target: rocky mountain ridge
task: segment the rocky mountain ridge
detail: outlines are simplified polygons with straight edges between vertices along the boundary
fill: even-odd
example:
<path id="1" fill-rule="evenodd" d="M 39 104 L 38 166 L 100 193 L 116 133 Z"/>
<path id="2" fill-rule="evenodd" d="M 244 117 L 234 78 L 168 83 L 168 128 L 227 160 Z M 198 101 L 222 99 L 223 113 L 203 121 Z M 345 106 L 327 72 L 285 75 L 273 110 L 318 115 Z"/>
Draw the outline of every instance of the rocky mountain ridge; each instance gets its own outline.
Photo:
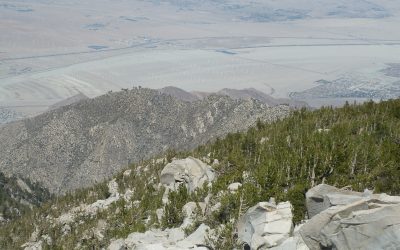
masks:
<path id="1" fill-rule="evenodd" d="M 306 102 L 289 98 L 275 98 L 263 92 L 253 88 L 241 89 L 227 89 L 229 88 L 222 89 L 216 92 L 207 92 L 191 91 L 191 92 L 172 86 L 168 86 L 157 90 L 161 93 L 169 95 L 183 101 L 188 101 L 190 102 L 199 101 L 211 95 L 228 96 L 233 99 L 241 99 L 245 100 L 254 99 L 259 101 L 269 106 L 288 105 L 292 108 L 296 109 L 304 107 L 308 108 L 309 106 Z M 15 107 L 0 107 L 0 125 L 14 121 L 34 116 L 44 112 L 54 110 L 63 106 L 67 106 L 90 98 L 80 92 L 79 93 L 68 98 L 55 103 L 51 105 L 46 109 L 37 112 L 31 115 L 27 115 L 30 113 L 23 114 L 15 110 Z M 121 90 L 127 90 L 126 88 Z"/>
<path id="2" fill-rule="evenodd" d="M 53 193 L 60 193 L 91 185 L 111 176 L 127 165 L 156 155 L 168 149 L 191 149 L 208 141 L 228 133 L 246 129 L 255 124 L 257 120 L 273 121 L 289 115 L 289 106 L 280 106 L 270 107 L 255 100 L 234 100 L 225 96 L 212 96 L 196 102 L 185 102 L 153 90 L 142 88 L 136 88 L 115 93 L 110 93 L 93 99 L 85 100 L 47 112 L 36 117 L 14 122 L 0 127 L 0 171 L 8 175 L 19 175 L 41 183 Z"/>
<path id="3" fill-rule="evenodd" d="M 203 99 L 211 95 L 227 96 L 233 99 L 237 99 L 246 100 L 254 99 L 259 101 L 269 106 L 286 105 L 296 109 L 304 107 L 308 108 L 309 106 L 306 102 L 292 99 L 288 98 L 275 98 L 263 92 L 253 88 L 239 89 L 235 89 L 225 88 L 215 92 L 203 92 L 195 91 L 189 92 L 173 86 L 169 86 L 157 90 L 161 93 L 167 94 L 175 97 L 181 100 L 191 102 Z"/>

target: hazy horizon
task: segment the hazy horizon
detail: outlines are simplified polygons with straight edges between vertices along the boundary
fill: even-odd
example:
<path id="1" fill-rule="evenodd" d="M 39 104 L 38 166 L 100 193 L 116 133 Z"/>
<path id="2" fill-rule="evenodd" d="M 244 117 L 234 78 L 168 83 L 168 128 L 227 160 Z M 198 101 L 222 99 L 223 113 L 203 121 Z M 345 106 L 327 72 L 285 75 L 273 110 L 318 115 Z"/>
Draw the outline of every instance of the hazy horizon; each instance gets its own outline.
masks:
<path id="1" fill-rule="evenodd" d="M 16 0 L 0 2 L 0 106 L 12 107 L 28 115 L 43 111 L 50 105 L 81 92 L 90 97 L 101 95 L 110 90 L 117 90 L 139 85 L 152 88 L 174 86 L 190 91 L 216 91 L 223 88 L 255 88 L 275 97 L 290 97 L 318 105 L 339 103 L 346 99 L 384 99 L 396 97 L 400 94 L 400 14 L 400 2 L 385 0 L 318 1 L 314 0 L 250 1 L 242 0 L 222 1 L 186 1 L 90 0 L 84 1 Z"/>

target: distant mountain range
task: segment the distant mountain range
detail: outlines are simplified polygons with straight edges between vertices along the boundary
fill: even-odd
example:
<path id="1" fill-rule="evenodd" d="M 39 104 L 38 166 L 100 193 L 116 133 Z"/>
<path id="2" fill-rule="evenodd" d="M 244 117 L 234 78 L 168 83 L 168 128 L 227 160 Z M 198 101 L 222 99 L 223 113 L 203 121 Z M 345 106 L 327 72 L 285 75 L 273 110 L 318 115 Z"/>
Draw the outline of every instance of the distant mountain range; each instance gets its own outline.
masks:
<path id="1" fill-rule="evenodd" d="M 226 1 L 225 0 L 219 1 L 194 1 L 192 0 L 188 1 L 166 0 L 181 9 L 187 10 L 200 9 L 229 14 L 246 21 L 261 22 L 269 22 L 295 20 L 303 19 L 336 18 L 383 18 L 391 15 L 393 11 L 398 10 L 398 4 L 394 1 L 341 0 L 327 0 L 323 1 L 313 0 L 284 0 L 276 1 L 272 0 L 256 1 L 249 2 L 236 0 Z M 160 0 L 148 0 L 155 3 L 160 3 Z"/>
<path id="2" fill-rule="evenodd" d="M 291 109 L 286 105 L 271 106 L 253 99 L 233 99 L 227 96 L 217 95 L 208 95 L 200 100 L 192 100 L 190 95 L 177 89 L 169 88 L 160 91 L 140 88 L 111 93 L 92 99 L 85 99 L 69 105 L 60 107 L 35 117 L 7 124 L 0 127 L 0 171 L 8 175 L 18 175 L 42 184 L 53 193 L 60 193 L 91 185 L 111 176 L 129 164 L 161 153 L 168 149 L 190 149 L 231 132 L 243 130 L 255 124 L 257 120 L 272 121 L 287 116 Z M 189 98 L 192 102 L 182 101 Z M 171 93 L 168 95 L 159 92 Z"/>
<path id="3" fill-rule="evenodd" d="M 239 89 L 230 89 L 226 88 L 216 92 L 203 92 L 195 91 L 191 92 L 172 86 L 168 86 L 157 90 L 164 94 L 170 95 L 180 100 L 192 102 L 201 100 L 210 95 L 217 95 L 228 96 L 234 99 L 241 99 L 248 100 L 252 98 L 270 106 L 282 105 L 288 105 L 292 108 L 296 108 L 309 107 L 309 105 L 304 101 L 287 98 L 275 98 L 263 92 L 253 88 Z M 17 112 L 11 108 L 0 107 L 0 125 L 25 118 L 27 118 L 27 116 Z M 82 93 L 80 93 L 53 104 L 45 111 L 54 110 L 58 108 L 72 104 L 81 101 L 89 99 L 89 97 Z"/>
<path id="4" fill-rule="evenodd" d="M 215 92 L 200 92 L 196 91 L 192 92 L 188 92 L 176 87 L 169 86 L 158 90 L 159 92 L 173 96 L 181 100 L 190 102 L 194 101 L 201 100 L 211 95 L 227 96 L 233 99 L 237 99 L 246 100 L 254 99 L 259 101 L 270 106 L 283 105 L 287 105 L 293 108 L 297 108 L 308 107 L 307 103 L 303 101 L 295 100 L 287 98 L 275 98 L 263 92 L 253 88 L 248 88 L 239 90 L 237 89 L 233 89 L 225 88 L 219 91 Z"/>

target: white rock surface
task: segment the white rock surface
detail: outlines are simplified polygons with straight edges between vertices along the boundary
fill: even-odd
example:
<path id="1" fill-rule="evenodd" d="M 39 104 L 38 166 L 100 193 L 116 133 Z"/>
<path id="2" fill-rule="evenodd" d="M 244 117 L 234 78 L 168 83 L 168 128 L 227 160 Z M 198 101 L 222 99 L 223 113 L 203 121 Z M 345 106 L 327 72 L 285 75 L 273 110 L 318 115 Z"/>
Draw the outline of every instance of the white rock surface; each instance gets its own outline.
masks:
<path id="1" fill-rule="evenodd" d="M 260 144 L 264 144 L 269 141 L 269 138 L 267 137 L 262 137 L 260 141 Z"/>
<path id="2" fill-rule="evenodd" d="M 356 192 L 341 190 L 325 185 L 320 185 L 308 191 L 307 204 L 311 209 L 313 217 L 300 229 L 300 234 L 307 246 L 311 249 L 322 249 L 322 247 L 329 249 L 397 249 L 400 245 L 400 197 L 390 196 L 383 194 L 373 194 L 369 192 L 360 193 Z M 315 215 L 315 212 L 322 209 L 323 210 Z"/>
<path id="3" fill-rule="evenodd" d="M 306 204 L 309 217 L 311 218 L 316 215 L 328 208 L 332 206 L 342 205 L 349 204 L 356 201 L 365 199 L 365 198 L 369 199 L 370 193 L 368 192 L 362 193 L 339 189 L 325 184 L 321 184 L 316 186 L 309 190 L 306 194 Z"/>
<path id="4" fill-rule="evenodd" d="M 111 180 L 108 184 L 109 194 L 110 192 L 111 196 L 116 196 L 118 193 L 118 184 L 114 178 L 113 180 Z"/>
<path id="5" fill-rule="evenodd" d="M 97 224 L 97 227 L 93 229 L 93 235 L 100 241 L 104 239 L 107 228 L 108 227 L 108 223 L 104 220 L 99 220 Z"/>
<path id="6" fill-rule="evenodd" d="M 124 170 L 123 176 L 125 177 L 129 177 L 131 175 L 132 171 L 133 170 L 129 169 L 125 171 Z"/>
<path id="7" fill-rule="evenodd" d="M 222 205 L 221 202 L 217 202 L 216 204 L 212 206 L 209 210 L 209 214 L 213 214 L 212 213 L 217 211 L 221 209 Z"/>
<path id="8" fill-rule="evenodd" d="M 281 244 L 275 247 L 269 248 L 272 250 L 309 250 L 308 246 L 305 244 L 299 232 L 301 228 L 304 224 L 299 224 L 301 225 L 297 225 L 293 231 L 293 236 L 287 239 Z"/>
<path id="9" fill-rule="evenodd" d="M 362 193 L 348 190 L 341 189 L 331 186 L 325 184 L 321 184 L 316 186 L 309 190 L 306 194 L 306 204 L 308 213 L 310 218 L 318 214 L 328 208 L 333 206 L 346 205 L 350 204 L 354 202 L 363 200 L 366 201 L 370 199 L 376 199 L 382 202 L 391 203 L 400 203 L 400 196 L 390 196 L 386 194 L 372 194 L 371 190 L 366 190 Z"/>
<path id="10" fill-rule="evenodd" d="M 396 247 L 400 246 L 400 204 L 393 204 L 379 203 L 379 200 L 371 199 L 367 201 L 363 200 L 354 202 L 348 205 L 335 206 L 327 209 L 315 216 L 307 223 L 303 227 L 300 231 L 304 241 L 310 249 L 321 249 L 320 245 L 328 248 L 339 249 L 397 249 Z"/>
<path id="11" fill-rule="evenodd" d="M 45 242 L 49 245 L 53 244 L 52 243 L 52 239 L 49 235 L 45 234 L 46 235 L 40 235 L 40 230 L 37 228 L 35 228 L 35 230 L 31 235 L 29 241 L 25 243 L 20 247 L 24 249 L 25 250 L 42 250 L 43 241 L 44 242 Z"/>
<path id="12" fill-rule="evenodd" d="M 159 222 L 160 224 L 164 215 L 164 209 L 162 208 L 160 208 L 156 210 L 156 211 L 157 218 Z"/>
<path id="13" fill-rule="evenodd" d="M 134 194 L 135 193 L 131 190 L 129 189 L 128 188 L 123 196 L 124 200 L 127 202 L 129 202 L 133 196 Z"/>
<path id="14" fill-rule="evenodd" d="M 189 202 L 183 206 L 182 211 L 184 213 L 185 217 L 190 217 L 194 215 L 196 211 L 196 210 L 200 209 L 202 214 L 204 214 L 206 207 L 206 203 L 202 202 L 197 202 L 199 203 L 193 202 Z"/>
<path id="15" fill-rule="evenodd" d="M 304 242 L 300 235 L 296 235 L 298 236 L 294 236 L 287 239 L 281 244 L 279 246 L 270 248 L 268 249 L 275 250 L 310 250 Z"/>
<path id="16" fill-rule="evenodd" d="M 172 244 L 176 243 L 177 242 L 181 241 L 185 239 L 185 235 L 184 231 L 180 228 L 172 228 L 174 229 L 170 229 L 168 233 L 168 242 Z"/>
<path id="17" fill-rule="evenodd" d="M 159 230 L 151 230 L 144 233 L 133 233 L 129 235 L 126 239 L 119 239 L 111 242 L 107 250 L 121 250 L 125 249 L 132 250 L 178 250 L 190 249 L 201 250 L 207 250 L 207 247 L 199 247 L 198 245 L 204 246 L 206 243 L 206 235 L 209 227 L 203 224 L 193 233 L 185 238 L 184 231 L 180 228 L 167 229 L 163 231 Z"/>
<path id="18" fill-rule="evenodd" d="M 124 250 L 126 249 L 125 242 L 123 239 L 117 239 L 119 240 L 112 241 L 108 248 L 106 249 L 111 250 Z"/>
<path id="19" fill-rule="evenodd" d="M 161 183 L 168 188 L 175 191 L 182 182 L 190 192 L 194 191 L 197 187 L 202 187 L 206 181 L 210 183 L 214 180 L 215 176 L 214 170 L 208 165 L 198 159 L 191 157 L 184 159 L 178 159 L 174 160 L 170 163 L 165 166 L 161 173 Z"/>
<path id="20" fill-rule="evenodd" d="M 99 211 L 107 209 L 109 206 L 119 200 L 123 196 L 118 193 L 118 185 L 115 179 L 108 182 L 108 187 L 110 195 L 107 199 L 102 200 L 98 200 L 91 204 L 82 204 L 79 206 L 73 208 L 68 212 L 55 219 L 58 223 L 64 225 L 69 224 L 74 222 L 76 217 L 80 215 L 89 216 L 95 216 Z"/>
<path id="21" fill-rule="evenodd" d="M 273 203 L 265 202 L 261 202 L 250 208 L 240 220 L 238 224 L 238 236 L 240 241 L 249 245 L 251 249 L 258 249 L 261 247 L 265 247 L 269 248 L 277 246 L 281 244 L 290 237 L 293 231 L 292 214 L 292 207 L 290 202 L 282 202 L 277 205 Z"/>
<path id="22" fill-rule="evenodd" d="M 207 233 L 210 229 L 207 225 L 203 224 L 201 224 L 196 231 L 183 240 L 176 243 L 176 245 L 182 249 L 189 249 L 193 247 L 194 244 L 196 246 L 201 245 L 205 245 L 206 243 L 206 237 Z"/>
<path id="23" fill-rule="evenodd" d="M 24 181 L 19 178 L 17 180 L 17 185 L 23 190 L 29 193 L 32 193 L 32 191 L 29 187 Z"/>
<path id="24" fill-rule="evenodd" d="M 39 242 L 30 242 L 26 243 L 20 247 L 24 248 L 24 250 L 42 250 L 42 246 L 43 242 L 41 241 L 37 241 Z"/>
<path id="25" fill-rule="evenodd" d="M 232 183 L 228 186 L 228 190 L 233 193 L 237 191 L 238 191 L 238 190 L 242 185 L 241 183 L 235 182 L 237 183 Z"/>
<path id="26" fill-rule="evenodd" d="M 202 202 L 197 202 L 199 203 L 194 202 L 190 202 L 186 204 L 185 204 L 182 209 L 182 212 L 184 216 L 184 220 L 181 226 L 181 228 L 186 228 L 192 225 L 195 220 L 196 214 L 201 213 L 198 215 L 202 215 L 205 213 L 206 207 L 206 203 Z"/>

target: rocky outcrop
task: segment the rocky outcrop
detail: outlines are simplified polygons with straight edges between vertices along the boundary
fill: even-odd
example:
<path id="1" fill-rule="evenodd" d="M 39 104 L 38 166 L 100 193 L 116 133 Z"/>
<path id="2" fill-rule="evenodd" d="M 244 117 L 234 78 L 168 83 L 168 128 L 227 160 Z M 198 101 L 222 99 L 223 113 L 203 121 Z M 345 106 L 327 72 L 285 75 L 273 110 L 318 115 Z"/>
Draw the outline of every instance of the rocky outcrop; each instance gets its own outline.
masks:
<path id="1" fill-rule="evenodd" d="M 234 193 L 238 191 L 241 186 L 242 188 L 242 184 L 237 182 L 233 183 L 232 183 L 228 186 L 228 190 L 232 193 Z"/>
<path id="2" fill-rule="evenodd" d="M 185 237 L 185 229 L 194 226 L 195 217 L 198 213 L 204 215 L 207 206 L 207 202 L 189 202 L 182 207 L 182 213 L 184 217 L 183 223 L 178 228 L 168 228 L 164 230 L 158 229 L 152 229 L 142 233 L 135 232 L 131 234 L 125 239 L 118 239 L 111 242 L 108 248 L 110 250 L 140 249 L 175 250 L 191 249 L 206 250 L 206 240 L 209 233 L 210 229 L 206 224 L 201 224 L 194 232 Z M 167 187 L 167 191 L 164 195 L 168 200 L 168 190 L 175 190 L 181 184 L 186 185 L 189 191 L 193 191 L 197 188 L 203 185 L 206 181 L 211 183 L 215 177 L 213 169 L 203 162 L 198 159 L 191 157 L 184 159 L 175 159 L 164 167 L 161 173 L 160 179 L 161 183 Z M 164 208 L 161 208 L 156 211 L 159 222 L 162 219 Z M 118 185 L 113 185 L 111 180 L 108 186 L 110 190 L 118 190 Z"/>
<path id="3" fill-rule="evenodd" d="M 43 242 L 41 241 L 37 241 L 39 242 L 29 242 L 21 246 L 24 250 L 42 250 L 42 246 Z"/>
<path id="4" fill-rule="evenodd" d="M 174 160 L 170 163 L 165 166 L 161 173 L 160 179 L 162 184 L 168 188 L 172 190 L 176 190 L 178 186 L 182 184 L 185 185 L 188 191 L 191 192 L 198 188 L 203 186 L 205 182 L 210 183 L 214 180 L 215 176 L 214 170 L 208 165 L 198 159 L 191 157 L 184 159 L 180 159 Z"/>
<path id="5" fill-rule="evenodd" d="M 98 200 L 93 203 L 89 204 L 82 204 L 79 206 L 73 208 L 68 212 L 63 214 L 57 218 L 56 217 L 56 222 L 60 224 L 65 226 L 75 222 L 75 219 L 80 216 L 89 216 L 93 217 L 100 211 L 105 210 L 111 205 L 119 200 L 119 199 L 124 198 L 128 202 L 131 195 L 132 191 L 128 189 L 125 193 L 121 195 L 118 191 L 118 185 L 114 179 L 108 183 L 108 191 L 110 195 L 107 199 L 102 200 Z"/>
<path id="6" fill-rule="evenodd" d="M 306 102 L 298 100 L 287 98 L 275 98 L 263 92 L 253 88 L 239 89 L 241 90 L 225 88 L 217 92 L 216 94 L 221 95 L 226 95 L 234 99 L 244 99 L 242 100 L 254 99 L 258 100 L 268 105 L 272 106 L 281 105 L 283 104 L 288 105 L 293 108 L 296 108 L 309 107 L 309 106 Z"/>
<path id="7" fill-rule="evenodd" d="M 306 205 L 309 217 L 311 218 L 332 206 L 348 205 L 354 202 L 362 200 L 376 199 L 386 203 L 400 203 L 400 197 L 396 196 L 389 196 L 385 194 L 373 194 L 371 190 L 366 190 L 362 193 L 360 192 L 356 192 L 344 189 L 339 189 L 335 187 L 323 184 L 321 184 L 309 190 L 306 194 Z"/>
<path id="8" fill-rule="evenodd" d="M 312 218 L 301 228 L 300 233 L 304 241 L 310 249 L 396 249 L 400 244 L 400 197 L 389 196 L 385 194 L 373 194 L 368 191 L 361 193 L 337 189 L 333 187 L 325 185 L 320 185 L 310 190 L 307 194 L 307 207 L 312 209 Z"/>
<path id="9" fill-rule="evenodd" d="M 312 249 L 321 249 L 325 248 L 332 249 L 394 249 L 400 245 L 400 204 L 386 204 L 374 199 L 366 201 L 362 200 L 343 206 L 338 206 L 332 207 L 318 214 L 305 224 L 301 231 L 301 235 L 308 246 Z"/>
<path id="10" fill-rule="evenodd" d="M 360 200 L 369 195 L 368 190 L 364 193 L 355 192 L 347 190 L 341 189 L 332 186 L 321 184 L 309 190 L 306 194 L 306 205 L 309 217 L 311 218 L 328 208 L 332 206 L 343 205 L 351 203 L 351 202 Z"/>
<path id="11" fill-rule="evenodd" d="M 126 239 L 119 239 L 111 242 L 107 250 L 137 250 L 148 250 L 152 249 L 163 250 L 184 250 L 188 249 L 201 250 L 207 250 L 206 243 L 206 237 L 209 227 L 203 224 L 201 224 L 195 232 L 186 237 L 184 231 L 179 228 L 167 229 L 163 231 L 159 230 L 151 230 L 144 233 L 133 233 L 129 235 Z"/>
<path id="12" fill-rule="evenodd" d="M 248 100 L 252 99 L 257 100 L 261 102 L 270 106 L 284 105 L 288 105 L 292 108 L 296 108 L 309 107 L 309 106 L 306 102 L 292 99 L 288 98 L 275 98 L 263 92 L 253 88 L 239 89 L 233 89 L 225 88 L 220 90 L 216 92 L 188 92 L 179 88 L 169 86 L 158 90 L 159 92 L 167 94 L 175 97 L 181 100 L 191 102 L 195 101 L 200 100 L 208 96 L 213 95 L 228 96 L 233 99 Z"/>
<path id="13" fill-rule="evenodd" d="M 238 130 L 244 130 L 256 123 L 257 119 L 272 121 L 287 116 L 289 112 L 289 106 L 270 107 L 256 100 L 234 100 L 225 96 L 210 96 L 202 100 L 193 102 L 185 102 L 154 90 L 136 88 L 115 93 L 110 93 L 93 99 L 85 100 L 50 111 L 33 118 L 23 120 L 0 126 L 0 171 L 8 175 L 18 175 L 41 183 L 53 193 L 62 193 L 79 188 L 90 186 L 117 173 L 128 164 L 158 155 L 168 149 L 185 150 L 192 149 L 213 139 Z"/>
<path id="14" fill-rule="evenodd" d="M 190 202 L 186 204 L 185 204 L 182 209 L 182 212 L 184 216 L 184 220 L 181 226 L 183 229 L 187 228 L 193 225 L 194 221 L 196 220 L 196 216 L 203 215 L 205 214 L 207 206 L 206 202 Z"/>
<path id="15" fill-rule="evenodd" d="M 374 194 L 370 191 L 356 192 L 349 190 L 336 188 L 332 186 L 321 184 L 309 190 L 306 195 L 306 203 L 310 219 L 293 230 L 292 224 L 291 204 L 287 202 L 276 205 L 272 202 L 262 202 L 248 210 L 238 223 L 238 236 L 240 241 L 248 245 L 249 249 L 299 250 L 309 250 L 336 249 L 340 250 L 359 249 L 373 250 L 378 249 L 397 249 L 400 244 L 400 197 L 383 194 Z"/>
<path id="16" fill-rule="evenodd" d="M 261 202 L 248 210 L 240 220 L 237 227 L 239 240 L 250 247 L 250 249 L 265 249 L 277 246 L 281 244 L 290 237 L 293 230 L 292 216 L 292 207 L 290 202 L 284 202 L 277 204 L 274 202 Z"/>
<path id="17" fill-rule="evenodd" d="M 291 234 L 292 236 L 289 238 L 288 238 L 283 242 L 275 247 L 269 248 L 272 250 L 309 250 L 309 248 L 305 243 L 299 233 L 299 232 L 301 228 L 304 224 L 299 224 L 301 225 L 296 226 Z"/>

